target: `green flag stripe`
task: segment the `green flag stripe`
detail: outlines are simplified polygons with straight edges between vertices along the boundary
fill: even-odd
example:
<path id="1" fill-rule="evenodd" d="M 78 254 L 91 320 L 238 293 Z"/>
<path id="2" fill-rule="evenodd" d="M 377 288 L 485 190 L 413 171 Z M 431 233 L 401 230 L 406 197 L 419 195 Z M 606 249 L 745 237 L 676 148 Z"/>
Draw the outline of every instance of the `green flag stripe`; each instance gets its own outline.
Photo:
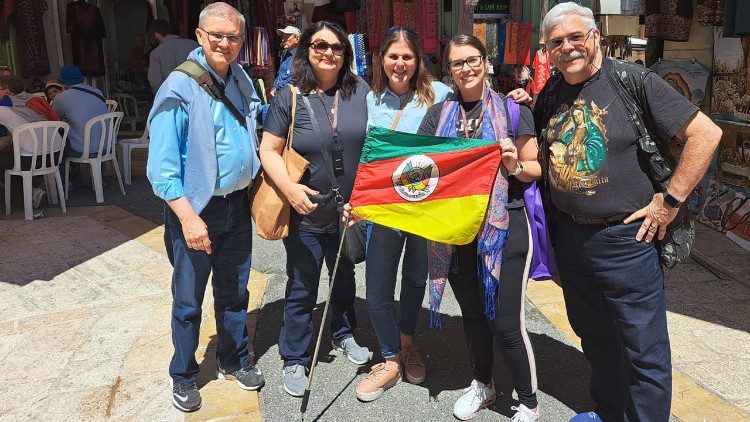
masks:
<path id="1" fill-rule="evenodd" d="M 360 160 L 362 164 L 380 160 L 412 155 L 415 150 L 411 148 L 418 147 L 419 154 L 427 154 L 449 152 L 479 147 L 494 144 L 495 140 L 478 139 L 452 138 L 410 134 L 391 130 L 386 128 L 371 126 L 368 130 Z"/>

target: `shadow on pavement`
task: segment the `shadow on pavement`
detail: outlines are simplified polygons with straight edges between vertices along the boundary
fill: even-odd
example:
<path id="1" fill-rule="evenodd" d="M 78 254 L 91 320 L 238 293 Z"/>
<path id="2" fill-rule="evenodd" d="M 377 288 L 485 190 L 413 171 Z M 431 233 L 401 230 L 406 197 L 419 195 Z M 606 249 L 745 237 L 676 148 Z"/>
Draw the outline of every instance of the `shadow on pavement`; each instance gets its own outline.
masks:
<path id="1" fill-rule="evenodd" d="M 427 367 L 427 377 L 424 383 L 415 388 L 425 388 L 428 402 L 439 402 L 438 395 L 443 392 L 460 390 L 470 385 L 472 373 L 460 316 L 442 315 L 442 329 L 427 329 L 428 310 L 424 308 L 420 311 L 419 322 L 414 340 Z M 582 353 L 573 347 L 546 335 L 531 332 L 530 336 L 536 356 L 537 374 L 539 381 L 539 390 L 577 412 L 591 409 L 593 405 L 588 396 L 588 365 Z M 354 333 L 358 343 L 368 347 L 376 355 L 370 365 L 359 367 L 354 374 L 345 358 L 332 352 L 329 327 L 325 328 L 321 345 L 319 363 L 339 365 L 335 370 L 348 381 L 342 389 L 344 381 L 340 380 L 335 388 L 326 383 L 316 372 L 313 390 L 325 390 L 324 410 L 309 414 L 307 420 L 327 420 L 325 413 L 333 407 L 342 407 L 341 403 L 335 404 L 339 398 L 348 401 L 353 399 L 353 392 L 360 374 L 367 373 L 373 364 L 384 360 L 379 355 L 379 348 L 369 320 L 366 301 L 358 297 L 354 301 L 359 327 Z M 277 344 L 279 331 L 283 321 L 283 299 L 264 304 L 261 309 L 254 344 L 255 353 L 265 372 L 281 370 L 282 362 L 275 356 L 264 357 Z M 494 377 L 499 398 L 490 410 L 510 417 L 514 414 L 509 408 L 517 402 L 511 398 L 513 387 L 499 344 L 496 348 Z M 265 386 L 265 395 L 261 392 L 264 416 L 270 421 L 285 415 L 274 413 L 282 410 L 274 404 L 265 405 L 281 386 Z M 312 356 L 324 304 L 320 303 L 314 310 L 314 336 L 309 350 Z M 410 397 L 397 402 L 408 415 L 410 406 L 420 406 L 419 397 Z M 289 404 L 295 409 L 297 400 Z M 294 400 L 290 396 L 283 399 Z"/>

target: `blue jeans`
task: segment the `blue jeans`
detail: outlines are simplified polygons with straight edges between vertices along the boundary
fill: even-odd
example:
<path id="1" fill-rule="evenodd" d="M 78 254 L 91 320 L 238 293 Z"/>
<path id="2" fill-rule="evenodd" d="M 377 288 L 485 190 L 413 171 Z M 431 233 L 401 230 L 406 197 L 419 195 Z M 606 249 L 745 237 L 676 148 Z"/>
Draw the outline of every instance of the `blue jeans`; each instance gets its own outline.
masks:
<path id="1" fill-rule="evenodd" d="M 245 190 L 240 190 L 226 197 L 213 197 L 200 215 L 207 226 L 212 246 L 212 254 L 187 248 L 179 219 L 169 207 L 165 207 L 165 243 L 169 258 L 174 268 L 172 283 L 173 304 L 172 309 L 172 339 L 175 351 L 170 364 L 169 372 L 175 383 L 183 383 L 197 380 L 199 369 L 195 354 L 198 344 L 201 319 L 201 307 L 209 274 L 213 270 L 212 282 L 218 338 L 216 354 L 218 364 L 224 369 L 233 370 L 248 365 L 248 335 L 246 329 L 247 309 L 249 297 L 247 286 L 251 265 L 252 228 L 248 198 Z"/>
<path id="2" fill-rule="evenodd" d="M 400 333 L 414 335 L 418 316 L 423 301 L 427 277 L 427 259 L 426 240 L 421 237 L 391 229 L 374 223 L 368 241 L 366 260 L 366 297 L 371 320 L 384 358 L 394 357 L 401 350 Z M 400 301 L 400 319 L 396 312 L 394 296 L 399 261 L 403 250 L 404 252 Z"/>
<path id="3" fill-rule="evenodd" d="M 604 421 L 668 421 L 670 412 L 671 400 L 671 360 L 667 324 L 663 275 L 657 244 L 636 241 L 635 236 L 642 222 L 605 226 L 576 224 L 569 216 L 559 213 L 556 219 L 557 223 L 555 251 L 569 320 L 575 332 L 581 339 L 584 353 L 591 366 L 590 393 L 597 406 L 597 411 Z"/>
<path id="4" fill-rule="evenodd" d="M 286 288 L 283 321 L 279 336 L 279 352 L 285 367 L 297 364 L 309 367 L 312 359 L 308 349 L 318 331 L 314 331 L 312 313 L 315 308 L 322 266 L 325 261 L 330 279 L 339 245 L 339 233 L 314 233 L 300 230 L 293 224 L 288 237 L 283 240 L 287 257 L 286 271 L 288 279 Z M 340 260 L 332 292 L 329 312 L 331 319 L 331 334 L 333 339 L 339 341 L 352 337 L 357 324 L 354 309 L 355 289 L 354 266 L 352 262 L 342 256 Z"/>

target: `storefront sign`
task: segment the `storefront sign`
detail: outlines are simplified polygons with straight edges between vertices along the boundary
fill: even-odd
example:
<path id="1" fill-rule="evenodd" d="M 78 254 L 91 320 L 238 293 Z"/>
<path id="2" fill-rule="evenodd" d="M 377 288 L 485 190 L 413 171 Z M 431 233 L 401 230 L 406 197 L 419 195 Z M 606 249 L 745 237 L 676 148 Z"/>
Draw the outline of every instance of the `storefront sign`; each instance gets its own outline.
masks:
<path id="1" fill-rule="evenodd" d="M 510 0 L 479 0 L 477 4 L 474 7 L 474 18 L 490 18 L 510 14 Z"/>

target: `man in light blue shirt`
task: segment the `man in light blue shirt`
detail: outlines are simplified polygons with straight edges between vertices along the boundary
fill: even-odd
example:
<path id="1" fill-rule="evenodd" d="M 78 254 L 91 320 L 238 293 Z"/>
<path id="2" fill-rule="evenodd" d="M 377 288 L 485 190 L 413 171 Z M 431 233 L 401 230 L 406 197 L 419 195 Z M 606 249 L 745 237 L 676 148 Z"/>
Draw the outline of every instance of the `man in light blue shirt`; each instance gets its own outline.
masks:
<path id="1" fill-rule="evenodd" d="M 69 122 L 70 128 L 64 156 L 81 157 L 84 149 L 84 131 L 86 123 L 91 119 L 107 113 L 107 108 L 104 97 L 101 91 L 95 87 L 85 84 L 81 71 L 77 66 L 71 65 L 60 68 L 59 79 L 65 90 L 57 95 L 52 105 L 61 119 Z M 89 156 L 96 156 L 100 141 L 101 127 L 97 126 L 92 129 L 89 151 Z"/>
<path id="2" fill-rule="evenodd" d="M 219 379 L 234 379 L 242 389 L 257 390 L 264 384 L 264 377 L 248 358 L 248 337 L 245 324 L 249 297 L 247 287 L 251 263 L 252 226 L 247 190 L 261 165 L 257 155 L 256 118 L 260 111 L 260 103 L 249 77 L 235 61 L 244 40 L 245 20 L 238 11 L 225 3 L 215 1 L 201 12 L 196 33 L 200 46 L 188 56 L 206 69 L 237 111 L 237 116 L 222 101 L 211 96 L 190 76 L 179 71 L 171 72 L 158 91 L 149 117 L 150 139 L 147 174 L 156 195 L 165 200 L 165 243 L 169 258 L 174 268 L 172 279 L 173 304 L 172 313 L 172 339 L 175 350 L 169 369 L 173 384 L 173 406 L 185 412 L 197 410 L 202 405 L 196 382 L 199 370 L 195 355 L 198 344 L 202 302 L 209 275 L 213 271 L 213 287 L 218 336 L 217 359 Z"/>

